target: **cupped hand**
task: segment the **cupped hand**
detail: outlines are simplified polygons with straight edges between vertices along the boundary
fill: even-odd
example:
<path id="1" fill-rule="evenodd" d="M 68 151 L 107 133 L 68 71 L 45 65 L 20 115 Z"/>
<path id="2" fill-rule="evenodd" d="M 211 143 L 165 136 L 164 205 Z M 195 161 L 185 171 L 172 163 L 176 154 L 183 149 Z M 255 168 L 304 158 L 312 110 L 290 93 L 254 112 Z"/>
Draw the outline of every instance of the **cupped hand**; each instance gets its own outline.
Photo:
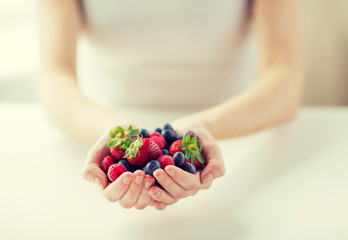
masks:
<path id="1" fill-rule="evenodd" d="M 89 152 L 84 166 L 82 174 L 85 180 L 95 183 L 100 187 L 102 195 L 108 200 L 112 202 L 119 202 L 120 205 L 125 208 L 129 208 L 134 207 L 138 209 L 143 209 L 149 205 L 153 205 L 155 201 L 149 194 L 148 189 L 154 184 L 155 180 L 152 176 L 148 175 L 145 176 L 144 172 L 140 170 L 135 171 L 134 173 L 128 172 L 123 173 L 115 182 L 109 183 L 106 175 L 100 167 L 102 159 L 109 154 L 109 150 L 107 144 L 111 139 L 109 133 L 112 128 L 108 128 L 94 145 Z"/>
<path id="2" fill-rule="evenodd" d="M 209 188 L 212 184 L 213 180 L 224 175 L 225 171 L 224 163 L 220 149 L 217 143 L 201 122 L 191 121 L 177 121 L 172 123 L 172 125 L 177 135 L 183 135 L 186 131 L 190 130 L 194 131 L 197 135 L 202 148 L 202 153 L 207 163 L 204 169 L 200 170 L 193 174 L 186 172 L 175 166 L 167 166 L 165 170 L 159 169 L 154 172 L 154 176 L 164 189 L 162 189 L 157 186 L 152 186 L 148 191 L 155 201 L 154 206 L 161 211 L 166 205 L 170 205 L 183 198 L 194 195 L 200 190 Z"/>

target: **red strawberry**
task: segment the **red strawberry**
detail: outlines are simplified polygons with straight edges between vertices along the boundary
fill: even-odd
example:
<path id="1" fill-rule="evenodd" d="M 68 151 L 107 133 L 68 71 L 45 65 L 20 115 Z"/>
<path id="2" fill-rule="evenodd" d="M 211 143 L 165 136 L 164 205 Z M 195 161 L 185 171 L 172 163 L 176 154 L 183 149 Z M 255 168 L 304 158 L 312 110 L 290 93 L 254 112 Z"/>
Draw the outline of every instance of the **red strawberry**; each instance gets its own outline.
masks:
<path id="1" fill-rule="evenodd" d="M 104 157 L 101 163 L 101 169 L 106 173 L 107 173 L 110 166 L 114 164 L 114 160 L 111 156 L 108 156 Z"/>
<path id="2" fill-rule="evenodd" d="M 177 147 L 184 145 L 182 144 L 182 140 L 177 140 L 173 142 L 169 149 L 169 153 L 173 156 L 176 152 L 182 152 L 182 150 Z"/>
<path id="3" fill-rule="evenodd" d="M 131 164 L 135 166 L 142 167 L 148 163 L 149 161 L 158 159 L 159 157 L 163 155 L 162 151 L 159 147 L 152 139 L 148 138 L 137 138 L 130 146 L 127 150 L 126 152 L 126 156 L 128 160 Z"/>
<path id="4" fill-rule="evenodd" d="M 197 170 L 198 169 L 199 169 L 203 167 L 204 165 L 200 163 L 197 159 L 198 158 L 196 158 L 193 164 Z M 189 159 L 185 159 L 185 162 L 190 163 L 191 163 L 191 160 Z"/>
<path id="5" fill-rule="evenodd" d="M 110 180 L 110 181 L 114 182 L 121 174 L 127 171 L 127 170 L 123 165 L 119 164 L 114 164 L 110 166 L 108 170 L 108 177 Z"/>
<path id="6" fill-rule="evenodd" d="M 151 139 L 161 148 L 159 149 L 163 149 L 165 147 L 166 141 L 164 137 L 159 133 L 157 132 L 155 132 L 151 134 L 150 133 L 149 138 Z"/>
<path id="7" fill-rule="evenodd" d="M 172 157 L 167 155 L 162 155 L 162 156 L 157 159 L 157 160 L 160 164 L 162 169 L 166 169 L 164 168 L 169 165 L 174 165 L 174 161 Z"/>
<path id="8" fill-rule="evenodd" d="M 119 144 L 118 146 L 116 146 L 110 149 L 110 153 L 111 155 L 114 159 L 114 160 L 118 162 L 119 161 L 125 156 L 125 150 L 120 148 Z"/>

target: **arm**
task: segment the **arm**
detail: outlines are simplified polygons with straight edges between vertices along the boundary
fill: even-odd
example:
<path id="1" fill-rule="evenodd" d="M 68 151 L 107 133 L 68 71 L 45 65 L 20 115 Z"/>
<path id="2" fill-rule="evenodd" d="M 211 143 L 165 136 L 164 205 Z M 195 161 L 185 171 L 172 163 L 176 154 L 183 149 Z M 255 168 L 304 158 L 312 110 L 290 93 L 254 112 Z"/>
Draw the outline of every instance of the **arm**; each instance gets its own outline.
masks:
<path id="1" fill-rule="evenodd" d="M 253 23 L 258 36 L 260 51 L 260 67 L 259 78 L 256 84 L 248 90 L 212 108 L 176 120 L 173 124 L 174 129 L 180 133 L 190 129 L 196 132 L 204 146 L 206 152 L 205 156 L 208 161 L 207 166 L 193 177 L 181 172 L 178 168 L 171 166 L 166 168 L 166 172 L 156 170 L 155 177 L 167 191 L 154 187 L 150 188 L 150 193 L 156 201 L 155 206 L 161 203 L 171 204 L 186 196 L 195 194 L 200 189 L 208 188 L 214 179 L 222 176 L 225 172 L 224 164 L 215 139 L 224 139 L 246 135 L 284 122 L 292 118 L 300 105 L 303 82 L 303 54 L 300 27 L 298 3 L 294 0 L 253 0 Z M 175 171 L 175 175 L 171 176 L 170 171 Z M 161 173 L 166 180 L 161 180 Z"/>
<path id="2" fill-rule="evenodd" d="M 43 103 L 49 120 L 57 127 L 65 133 L 78 140 L 91 143 L 96 141 L 110 124 L 125 125 L 126 120 L 100 107 L 82 95 L 78 88 L 76 76 L 76 46 L 79 35 L 82 30 L 82 22 L 78 2 L 77 0 L 39 0 L 39 7 L 40 38 L 41 56 L 40 96 Z"/>
<path id="3" fill-rule="evenodd" d="M 304 75 L 303 66 L 304 62 L 303 55 L 300 18 L 298 1 L 290 0 L 279 1 L 275 0 L 255 0 L 253 3 L 252 13 L 254 27 L 258 37 L 260 56 L 259 77 L 255 85 L 248 90 L 214 107 L 183 118 L 178 120 L 174 126 L 184 124 L 188 122 L 201 121 L 203 124 L 216 139 L 223 139 L 236 137 L 246 135 L 284 122 L 294 117 L 297 110 L 300 105 L 302 92 Z"/>

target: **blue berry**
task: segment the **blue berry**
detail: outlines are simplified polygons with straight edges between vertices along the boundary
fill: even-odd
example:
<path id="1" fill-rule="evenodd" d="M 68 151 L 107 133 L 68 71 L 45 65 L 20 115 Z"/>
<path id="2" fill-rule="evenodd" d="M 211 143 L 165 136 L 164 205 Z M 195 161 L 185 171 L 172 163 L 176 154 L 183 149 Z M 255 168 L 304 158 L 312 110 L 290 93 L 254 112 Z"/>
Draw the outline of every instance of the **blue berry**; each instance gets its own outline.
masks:
<path id="1" fill-rule="evenodd" d="M 174 159 L 175 166 L 180 167 L 182 167 L 184 165 L 185 161 L 185 157 L 183 153 L 181 152 L 176 152 L 173 156 L 173 161 Z"/>
<path id="2" fill-rule="evenodd" d="M 151 161 L 147 163 L 144 169 L 144 171 L 146 175 L 150 175 L 153 176 L 153 172 L 157 169 L 161 168 L 161 167 L 160 163 L 156 160 L 151 160 Z"/>
<path id="3" fill-rule="evenodd" d="M 118 163 L 124 166 L 125 168 L 126 166 L 127 171 L 134 172 L 136 169 L 137 168 L 130 163 L 129 162 L 127 159 L 123 159 L 118 162 Z"/>
<path id="4" fill-rule="evenodd" d="M 196 172 L 196 168 L 191 163 L 185 162 L 181 168 L 185 171 L 190 173 L 195 174 Z"/>
<path id="5" fill-rule="evenodd" d="M 164 129 L 162 132 L 162 135 L 165 139 L 167 143 L 171 143 L 175 141 L 176 139 L 176 135 L 173 130 L 168 129 Z"/>
<path id="6" fill-rule="evenodd" d="M 147 130 L 145 129 L 140 129 L 139 134 L 140 134 L 144 137 L 142 138 L 148 138 L 149 136 L 149 134 Z"/>
<path id="7" fill-rule="evenodd" d="M 170 155 L 169 151 L 166 149 L 162 149 L 163 156 L 164 155 Z"/>
<path id="8" fill-rule="evenodd" d="M 171 125 L 167 123 L 166 123 L 163 128 L 164 129 L 168 129 L 174 131 Z"/>
<path id="9" fill-rule="evenodd" d="M 160 133 L 161 135 L 162 129 L 160 128 L 156 128 L 155 131 L 156 132 Z"/>
<path id="10" fill-rule="evenodd" d="M 183 138 L 183 136 L 179 136 L 178 135 L 177 140 L 182 140 Z"/>
<path id="11" fill-rule="evenodd" d="M 165 147 L 163 148 L 169 151 L 169 149 L 172 143 L 166 143 Z"/>

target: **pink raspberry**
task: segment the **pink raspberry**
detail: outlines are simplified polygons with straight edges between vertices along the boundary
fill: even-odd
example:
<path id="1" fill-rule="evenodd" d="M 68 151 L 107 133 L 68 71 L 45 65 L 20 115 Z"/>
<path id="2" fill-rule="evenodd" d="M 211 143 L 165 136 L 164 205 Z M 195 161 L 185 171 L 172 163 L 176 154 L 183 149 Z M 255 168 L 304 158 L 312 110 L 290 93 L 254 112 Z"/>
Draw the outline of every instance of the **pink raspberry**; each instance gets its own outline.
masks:
<path id="1" fill-rule="evenodd" d="M 120 175 L 128 170 L 122 165 L 120 164 L 114 164 L 110 166 L 108 170 L 108 177 L 112 182 L 116 181 L 116 179 L 120 176 L 122 176 Z"/>
<path id="2" fill-rule="evenodd" d="M 175 165 L 174 162 L 173 158 L 171 156 L 167 155 L 162 155 L 162 156 L 157 159 L 157 160 L 160 164 L 162 169 L 165 169 L 166 166 L 171 165 Z"/>
<path id="3" fill-rule="evenodd" d="M 157 132 L 155 132 L 151 134 L 150 133 L 149 138 L 151 139 L 161 148 L 159 149 L 163 149 L 165 147 L 166 141 L 164 137 L 159 133 Z"/>
<path id="4" fill-rule="evenodd" d="M 114 164 L 114 160 L 111 156 L 108 156 L 104 157 L 101 163 L 101 169 L 106 173 L 107 173 L 110 166 Z"/>

